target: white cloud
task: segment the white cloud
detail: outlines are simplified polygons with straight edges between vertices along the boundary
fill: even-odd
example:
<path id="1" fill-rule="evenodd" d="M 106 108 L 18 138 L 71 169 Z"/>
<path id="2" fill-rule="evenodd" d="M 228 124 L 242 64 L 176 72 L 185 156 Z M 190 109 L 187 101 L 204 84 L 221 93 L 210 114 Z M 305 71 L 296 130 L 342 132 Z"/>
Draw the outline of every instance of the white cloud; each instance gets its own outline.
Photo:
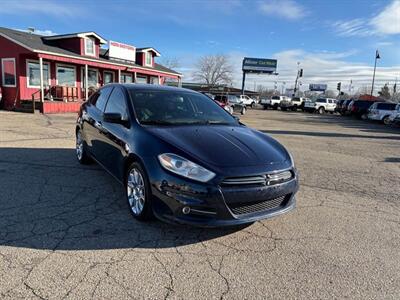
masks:
<path id="1" fill-rule="evenodd" d="M 246 77 L 246 88 L 252 90 L 255 86 L 260 85 L 270 88 L 274 88 L 274 82 L 277 81 L 279 91 L 284 81 L 285 83 L 285 88 L 293 88 L 297 72 L 297 62 L 301 62 L 300 67 L 304 69 L 304 76 L 299 80 L 302 83 L 301 90 L 307 90 L 310 83 L 327 83 L 330 90 L 336 90 L 336 83 L 342 82 L 343 91 L 347 92 L 349 85 L 351 79 L 353 83 L 353 91 L 355 92 L 361 87 L 371 86 L 373 70 L 373 65 L 351 62 L 351 57 L 357 54 L 358 50 L 352 50 L 341 52 L 335 52 L 323 50 L 316 52 L 308 52 L 302 49 L 290 49 L 275 53 L 272 57 L 278 60 L 278 76 L 268 75 L 254 75 L 248 74 Z M 380 67 L 378 63 L 375 82 L 377 91 L 386 83 L 393 83 L 400 73 L 400 65 L 391 67 Z M 241 84 L 242 76 L 241 66 L 243 57 L 250 56 L 247 52 L 230 52 L 230 57 L 234 67 L 234 77 L 233 86 L 240 88 Z M 184 81 L 192 81 L 191 75 L 193 71 L 193 64 L 188 63 L 185 67 L 180 70 L 185 74 Z M 192 57 L 192 61 L 196 61 L 196 57 Z"/>
<path id="2" fill-rule="evenodd" d="M 400 1 L 396 0 L 386 7 L 382 12 L 372 19 L 371 24 L 374 28 L 377 33 L 388 34 L 400 34 Z"/>
<path id="3" fill-rule="evenodd" d="M 76 2 L 69 4 L 69 2 L 58 2 L 46 0 L 39 1 L 37 0 L 31 0 L 27 1 L 3 1 L 0 6 L 0 14 L 16 15 L 37 14 L 60 17 L 61 16 L 70 17 L 74 17 L 83 14 L 82 10 L 76 6 Z"/>
<path id="4" fill-rule="evenodd" d="M 34 32 L 35 34 L 45 36 L 49 36 L 56 35 L 59 33 L 56 33 L 50 30 L 46 29 L 45 30 L 35 29 Z M 29 30 L 27 29 L 15 29 L 17 30 L 25 32 L 29 32 Z"/>
<path id="5" fill-rule="evenodd" d="M 375 35 L 389 35 L 400 34 L 400 0 L 395 0 L 384 8 L 382 12 L 377 15 L 370 20 L 363 18 L 358 18 L 346 21 L 342 20 L 334 22 L 331 24 L 335 31 L 341 36 L 351 37 L 354 36 L 362 36 L 360 37 Z"/>
<path id="6" fill-rule="evenodd" d="M 295 20 L 303 18 L 307 13 L 303 6 L 299 5 L 299 4 L 292 0 L 269 0 L 260 4 L 259 8 L 263 14 L 272 16 L 276 16 L 287 19 L 291 20 Z"/>

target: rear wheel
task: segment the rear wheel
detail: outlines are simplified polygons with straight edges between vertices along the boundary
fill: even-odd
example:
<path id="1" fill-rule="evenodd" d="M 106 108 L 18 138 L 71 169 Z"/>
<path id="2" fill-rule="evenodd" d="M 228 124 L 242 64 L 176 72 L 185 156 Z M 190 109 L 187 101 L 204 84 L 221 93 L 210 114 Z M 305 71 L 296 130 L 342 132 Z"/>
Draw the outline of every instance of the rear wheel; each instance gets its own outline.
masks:
<path id="1" fill-rule="evenodd" d="M 274 110 L 277 110 L 278 108 L 278 104 L 274 104 L 273 107 Z"/>
<path id="2" fill-rule="evenodd" d="M 285 107 L 281 107 L 282 112 L 283 111 L 287 111 L 287 108 Z"/>
<path id="3" fill-rule="evenodd" d="M 151 200 L 152 198 L 149 182 L 146 173 L 139 163 L 134 162 L 130 166 L 126 174 L 125 185 L 126 196 L 130 210 L 133 216 L 137 219 L 141 221 L 145 221 L 149 220 L 153 217 Z"/>
<path id="4" fill-rule="evenodd" d="M 325 114 L 325 108 L 324 107 L 320 107 L 318 110 L 318 113 L 321 114 Z"/>
<path id="5" fill-rule="evenodd" d="M 256 107 L 256 103 L 254 102 L 251 103 L 251 108 L 255 109 L 254 108 Z"/>
<path id="6" fill-rule="evenodd" d="M 246 111 L 246 106 L 243 106 L 241 113 L 243 115 L 245 115 Z"/>

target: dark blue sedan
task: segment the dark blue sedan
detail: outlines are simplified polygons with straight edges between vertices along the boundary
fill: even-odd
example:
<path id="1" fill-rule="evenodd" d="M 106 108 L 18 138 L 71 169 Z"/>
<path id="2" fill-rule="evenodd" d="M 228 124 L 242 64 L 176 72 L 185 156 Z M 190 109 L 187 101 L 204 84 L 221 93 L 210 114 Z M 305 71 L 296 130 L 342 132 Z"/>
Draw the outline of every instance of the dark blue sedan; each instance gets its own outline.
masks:
<path id="1" fill-rule="evenodd" d="M 149 220 L 153 215 L 165 221 L 204 226 L 219 226 L 243 224 L 278 215 L 289 211 L 295 207 L 295 194 L 298 189 L 297 172 L 290 154 L 282 145 L 269 136 L 245 126 L 209 98 L 199 93 L 184 89 L 150 85 L 124 84 L 111 84 L 105 86 L 92 95 L 87 102 L 82 105 L 76 125 L 76 152 L 79 162 L 84 164 L 96 161 L 124 185 L 126 196 L 130 210 L 134 217 L 140 220 Z"/>

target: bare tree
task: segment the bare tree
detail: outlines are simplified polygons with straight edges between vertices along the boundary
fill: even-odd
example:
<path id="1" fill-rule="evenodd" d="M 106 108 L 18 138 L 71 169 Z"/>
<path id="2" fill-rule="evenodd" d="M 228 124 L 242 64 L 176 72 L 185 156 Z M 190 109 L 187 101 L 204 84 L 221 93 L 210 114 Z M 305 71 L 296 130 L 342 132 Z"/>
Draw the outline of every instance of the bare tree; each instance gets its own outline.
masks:
<path id="1" fill-rule="evenodd" d="M 233 68 L 229 61 L 229 58 L 225 55 L 220 54 L 218 55 L 209 55 L 201 57 L 197 62 L 195 66 L 195 70 L 193 74 L 194 79 L 212 86 L 220 84 L 228 84 L 232 82 L 233 72 Z"/>
<path id="2" fill-rule="evenodd" d="M 180 65 L 179 60 L 175 57 L 164 57 L 160 60 L 160 64 L 170 69 L 175 69 L 180 67 Z"/>

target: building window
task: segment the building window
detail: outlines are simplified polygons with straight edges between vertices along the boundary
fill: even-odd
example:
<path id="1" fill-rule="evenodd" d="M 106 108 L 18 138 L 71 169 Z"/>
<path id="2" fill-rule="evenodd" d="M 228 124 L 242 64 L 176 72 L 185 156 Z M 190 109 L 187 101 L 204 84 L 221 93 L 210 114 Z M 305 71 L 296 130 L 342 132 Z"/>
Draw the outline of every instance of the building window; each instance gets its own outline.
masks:
<path id="1" fill-rule="evenodd" d="M 35 61 L 27 61 L 27 86 L 30 88 L 35 88 L 40 87 L 40 66 L 39 62 Z M 46 87 L 50 85 L 50 70 L 49 63 L 43 63 L 43 85 Z"/>
<path id="2" fill-rule="evenodd" d="M 2 60 L 2 85 L 5 87 L 16 87 L 16 69 L 15 58 L 5 58 L 3 59 Z"/>
<path id="3" fill-rule="evenodd" d="M 103 82 L 104 86 L 106 84 L 113 83 L 114 81 L 114 74 L 113 72 L 105 71 L 104 72 L 104 78 Z"/>
<path id="4" fill-rule="evenodd" d="M 133 82 L 133 78 L 131 74 L 121 74 L 120 82 L 123 83 L 131 83 Z"/>
<path id="5" fill-rule="evenodd" d="M 144 53 L 146 54 L 146 65 L 148 66 L 152 66 L 152 54 L 149 52 Z"/>
<path id="6" fill-rule="evenodd" d="M 98 71 L 93 69 L 88 69 L 88 86 L 89 88 L 93 87 L 97 88 L 98 86 Z M 82 77 L 81 75 L 82 81 L 82 87 L 85 88 L 85 82 L 86 84 L 85 75 L 85 70 L 86 69 L 82 68 Z"/>
<path id="7" fill-rule="evenodd" d="M 85 55 L 95 56 L 95 43 L 93 39 L 89 38 L 85 38 Z"/>
<path id="8" fill-rule="evenodd" d="M 76 85 L 76 71 L 75 67 L 71 66 L 57 66 L 57 85 L 62 86 L 75 87 Z"/>
<path id="9" fill-rule="evenodd" d="M 147 81 L 147 77 L 145 76 L 137 76 L 137 80 L 136 83 L 146 84 L 148 83 Z"/>
<path id="10" fill-rule="evenodd" d="M 150 83 L 153 84 L 158 84 L 156 85 L 160 84 L 160 81 L 158 77 L 152 76 L 150 78 Z"/>

